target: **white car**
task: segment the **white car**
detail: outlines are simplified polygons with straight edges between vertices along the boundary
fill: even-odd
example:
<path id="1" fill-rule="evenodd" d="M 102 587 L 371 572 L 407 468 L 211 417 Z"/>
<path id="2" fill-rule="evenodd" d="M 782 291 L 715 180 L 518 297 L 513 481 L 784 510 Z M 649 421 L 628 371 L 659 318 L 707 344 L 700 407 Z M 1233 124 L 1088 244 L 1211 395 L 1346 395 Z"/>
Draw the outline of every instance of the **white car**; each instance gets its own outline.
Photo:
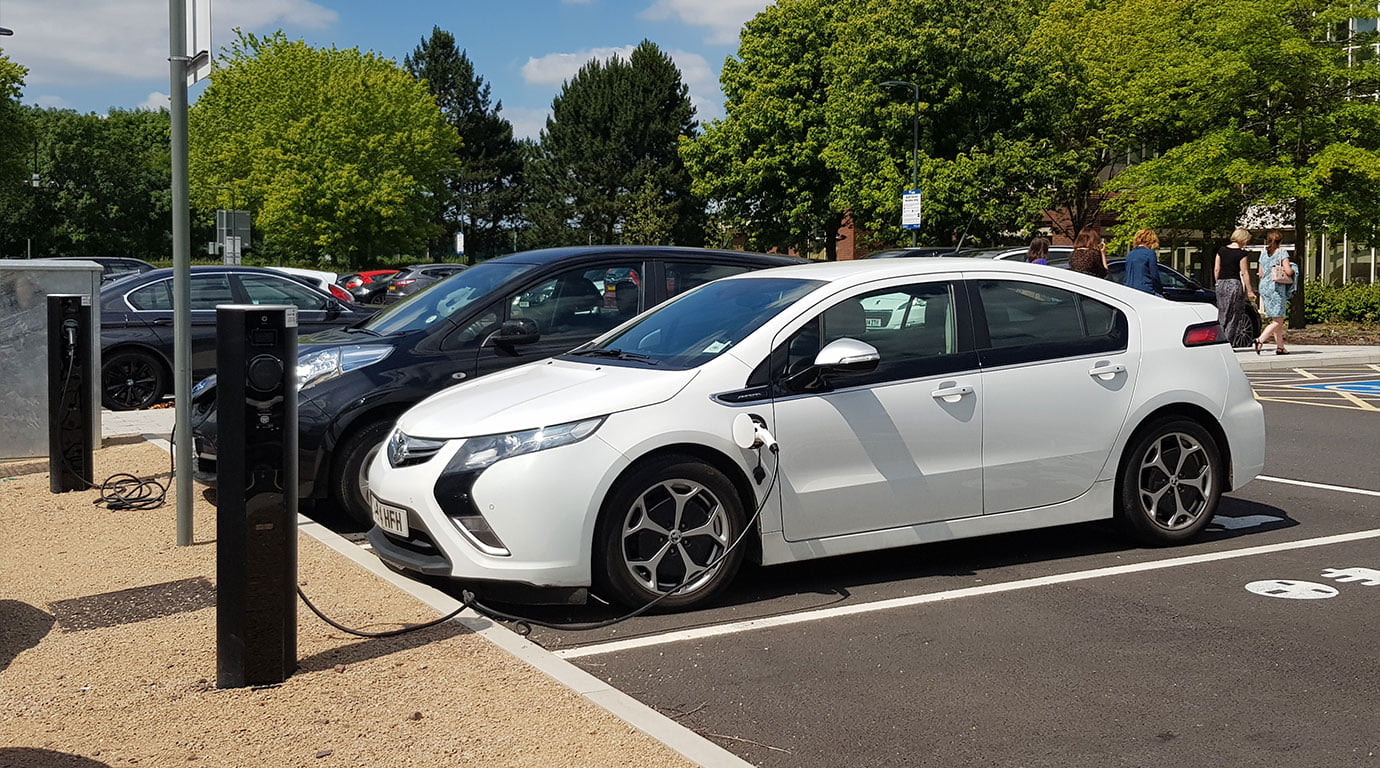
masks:
<path id="1" fill-rule="evenodd" d="M 281 266 L 272 266 L 267 268 L 296 278 L 342 301 L 353 302 L 354 296 L 337 284 L 338 273 L 319 270 Z"/>
<path id="2" fill-rule="evenodd" d="M 480 585 L 553 589 L 568 601 L 587 588 L 633 607 L 661 598 L 660 608 L 681 608 L 707 601 L 729 583 L 746 555 L 771 564 L 1116 517 L 1139 542 L 1158 546 L 1190 540 L 1209 523 L 1221 494 L 1255 478 L 1264 463 L 1264 414 L 1207 304 L 1177 303 L 1067 270 L 1027 264 L 952 258 L 875 260 L 786 267 L 718 280 L 649 311 L 571 352 L 444 390 L 404 413 L 368 471 L 375 523 L 368 537 L 377 555 L 396 568 Z"/>

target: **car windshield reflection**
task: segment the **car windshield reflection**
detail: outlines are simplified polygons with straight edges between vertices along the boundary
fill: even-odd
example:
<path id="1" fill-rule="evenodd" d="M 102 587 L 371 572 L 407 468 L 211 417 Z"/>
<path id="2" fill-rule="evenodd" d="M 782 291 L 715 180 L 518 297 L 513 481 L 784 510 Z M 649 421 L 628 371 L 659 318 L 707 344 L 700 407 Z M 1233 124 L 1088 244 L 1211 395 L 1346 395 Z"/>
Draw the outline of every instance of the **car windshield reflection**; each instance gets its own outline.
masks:
<path id="1" fill-rule="evenodd" d="M 393 305 L 374 316 L 360 328 L 378 335 L 390 335 L 422 330 L 479 300 L 491 298 L 494 289 L 519 275 L 532 269 L 536 265 L 503 261 L 499 262 L 486 262 L 464 270 L 441 281 L 405 301 Z"/>
<path id="2" fill-rule="evenodd" d="M 764 323 L 803 296 L 824 284 L 820 281 L 790 278 L 754 277 L 716 281 L 687 293 L 645 315 L 623 330 L 596 340 L 562 357 L 585 360 L 589 357 L 676 369 L 697 367 L 731 348 Z"/>

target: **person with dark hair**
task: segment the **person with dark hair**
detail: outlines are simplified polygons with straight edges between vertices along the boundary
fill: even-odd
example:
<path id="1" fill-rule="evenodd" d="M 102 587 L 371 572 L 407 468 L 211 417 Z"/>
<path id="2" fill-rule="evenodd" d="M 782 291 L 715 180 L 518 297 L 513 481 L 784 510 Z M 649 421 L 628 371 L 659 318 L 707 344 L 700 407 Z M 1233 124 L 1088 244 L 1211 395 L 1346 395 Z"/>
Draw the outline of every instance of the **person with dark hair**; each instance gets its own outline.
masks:
<path id="1" fill-rule="evenodd" d="M 1048 254 L 1050 242 L 1047 238 L 1041 237 L 1036 237 L 1029 243 L 1026 259 L 1027 263 L 1032 263 L 1045 265 L 1048 264 Z"/>
<path id="2" fill-rule="evenodd" d="M 1265 251 L 1258 264 L 1259 289 L 1265 314 L 1269 319 L 1269 324 L 1255 341 L 1255 351 L 1259 355 L 1263 344 L 1274 336 L 1277 355 L 1289 354 L 1284 345 L 1284 326 L 1289 301 L 1295 291 L 1297 272 L 1291 261 L 1289 252 L 1281 247 L 1282 233 L 1272 230 L 1266 237 Z"/>
<path id="3" fill-rule="evenodd" d="M 1132 246 L 1125 259 L 1125 285 L 1148 293 L 1162 295 L 1163 291 L 1159 276 L 1158 260 L 1156 250 L 1160 245 L 1155 231 L 1148 229 L 1141 229 L 1134 236 Z"/>
<path id="4" fill-rule="evenodd" d="M 1218 250 L 1214 262 L 1215 293 L 1218 312 L 1218 322 L 1222 327 L 1230 344 L 1235 347 L 1244 347 L 1252 343 L 1250 332 L 1252 326 L 1249 316 L 1251 310 L 1247 303 L 1255 301 L 1256 297 L 1249 274 L 1249 251 L 1246 247 L 1251 240 L 1251 233 L 1247 229 L 1239 228 L 1232 233 L 1229 243 Z"/>
<path id="5" fill-rule="evenodd" d="M 1108 273 L 1105 251 L 1105 246 L 1102 241 L 1100 229 L 1089 227 L 1078 234 L 1074 244 L 1074 249 L 1069 261 L 1069 268 L 1074 271 L 1080 272 L 1097 277 L 1105 278 Z"/>

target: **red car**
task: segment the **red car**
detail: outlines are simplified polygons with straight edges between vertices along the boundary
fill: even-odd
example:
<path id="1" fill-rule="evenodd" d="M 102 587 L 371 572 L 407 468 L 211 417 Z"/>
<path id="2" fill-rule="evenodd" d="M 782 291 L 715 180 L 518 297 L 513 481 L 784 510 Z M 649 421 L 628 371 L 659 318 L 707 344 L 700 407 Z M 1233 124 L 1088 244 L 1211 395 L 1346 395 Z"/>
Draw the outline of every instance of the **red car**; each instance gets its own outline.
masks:
<path id="1" fill-rule="evenodd" d="M 346 275 L 340 280 L 340 284 L 351 293 L 355 300 L 364 303 L 380 303 L 389 283 L 389 278 L 400 271 L 395 269 L 382 269 L 380 270 L 368 270 Z"/>

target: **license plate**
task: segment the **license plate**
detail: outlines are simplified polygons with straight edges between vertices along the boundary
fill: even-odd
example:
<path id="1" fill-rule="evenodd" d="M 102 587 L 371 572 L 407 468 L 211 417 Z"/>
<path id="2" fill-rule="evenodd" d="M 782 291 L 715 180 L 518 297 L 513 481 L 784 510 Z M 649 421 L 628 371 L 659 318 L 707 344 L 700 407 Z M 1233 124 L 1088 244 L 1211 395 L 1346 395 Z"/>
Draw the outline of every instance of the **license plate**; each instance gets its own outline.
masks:
<path id="1" fill-rule="evenodd" d="M 378 527 L 385 531 L 405 538 L 409 537 L 409 530 L 406 510 L 383 503 L 376 498 L 372 498 L 372 514 L 373 520 Z"/>

